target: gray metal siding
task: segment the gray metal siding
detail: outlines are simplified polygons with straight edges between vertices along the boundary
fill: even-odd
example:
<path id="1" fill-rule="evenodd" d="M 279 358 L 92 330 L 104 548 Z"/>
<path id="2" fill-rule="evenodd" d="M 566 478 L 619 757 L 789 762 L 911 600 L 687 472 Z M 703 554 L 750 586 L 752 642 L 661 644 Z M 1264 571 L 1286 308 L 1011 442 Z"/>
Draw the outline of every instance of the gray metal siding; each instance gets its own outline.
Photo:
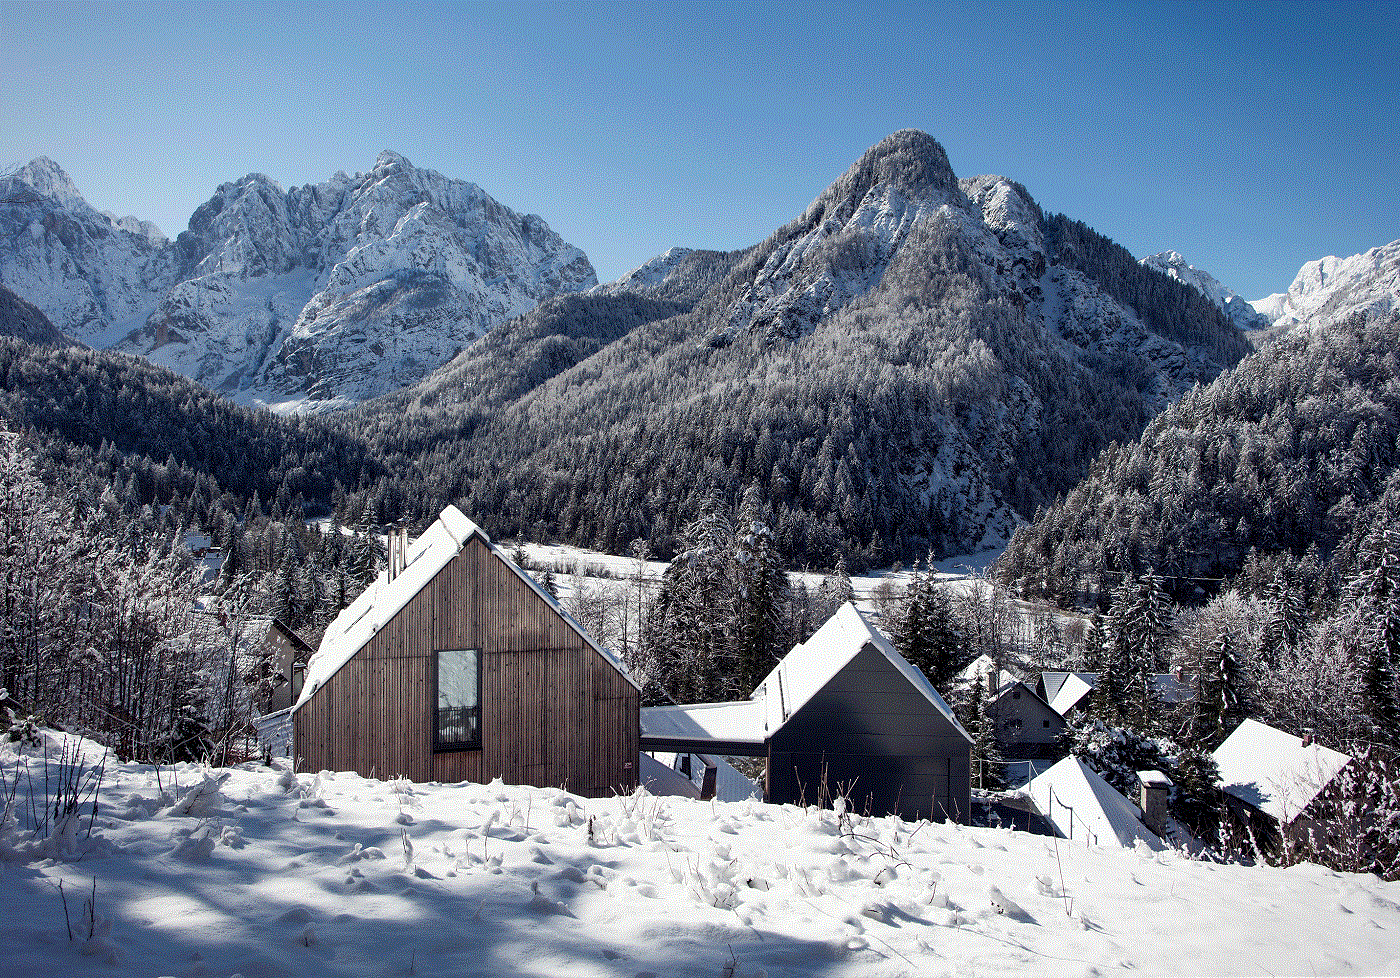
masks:
<path id="1" fill-rule="evenodd" d="M 955 726 L 879 652 L 867 646 L 770 739 L 769 800 L 779 803 L 815 802 L 846 792 L 855 810 L 883 814 L 895 812 L 907 817 L 951 818 L 966 822 L 970 811 L 970 748 Z"/>

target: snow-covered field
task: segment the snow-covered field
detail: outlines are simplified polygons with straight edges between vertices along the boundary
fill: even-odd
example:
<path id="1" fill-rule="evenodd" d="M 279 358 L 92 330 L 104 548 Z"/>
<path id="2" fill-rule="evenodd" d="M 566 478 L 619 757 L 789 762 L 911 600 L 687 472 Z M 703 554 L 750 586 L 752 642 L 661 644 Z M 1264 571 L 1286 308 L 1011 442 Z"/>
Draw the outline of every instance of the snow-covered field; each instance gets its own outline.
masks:
<path id="1" fill-rule="evenodd" d="M 27 837 L 28 792 L 43 790 L 44 759 L 3 748 L 6 791 L 20 774 L 13 815 L 0 842 L 0 975 L 240 975 L 777 976 L 1201 974 L 1400 974 L 1400 885 L 1305 865 L 1285 870 L 1211 865 L 1168 853 L 1102 849 L 1004 830 L 840 816 L 831 811 L 636 795 L 591 801 L 554 790 L 489 784 L 423 785 L 254 767 L 215 771 L 108 764 L 95 826 L 45 850 Z"/>

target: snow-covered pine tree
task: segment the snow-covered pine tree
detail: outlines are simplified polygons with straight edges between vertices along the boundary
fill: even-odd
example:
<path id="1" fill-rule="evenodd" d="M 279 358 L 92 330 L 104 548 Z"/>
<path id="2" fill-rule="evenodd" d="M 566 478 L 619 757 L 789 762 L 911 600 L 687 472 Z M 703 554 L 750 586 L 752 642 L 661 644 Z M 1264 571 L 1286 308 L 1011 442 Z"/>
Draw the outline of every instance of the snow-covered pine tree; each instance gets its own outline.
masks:
<path id="1" fill-rule="evenodd" d="M 1367 566 L 1348 584 L 1347 591 L 1363 617 L 1359 636 L 1364 664 L 1362 678 L 1366 707 L 1370 715 L 1376 740 L 1390 746 L 1400 745 L 1400 693 L 1396 687 L 1395 663 L 1400 660 L 1400 531 L 1386 527 L 1364 557 Z"/>
<path id="2" fill-rule="evenodd" d="M 1005 764 L 996 736 L 996 720 L 988 711 L 989 704 L 985 680 L 980 681 L 974 680 L 962 700 L 964 707 L 962 721 L 973 738 L 971 749 L 972 773 L 975 787 L 985 791 L 1001 791 L 1006 789 Z"/>
<path id="3" fill-rule="evenodd" d="M 751 692 L 781 658 L 784 612 L 790 598 L 786 575 L 781 566 L 765 512 L 754 484 L 745 495 L 738 521 L 734 558 L 734 577 L 735 683 L 740 694 Z"/>
<path id="4" fill-rule="evenodd" d="M 1266 661 L 1272 663 L 1277 661 L 1283 648 L 1295 648 L 1302 641 L 1308 626 L 1306 606 L 1294 585 L 1286 579 L 1280 568 L 1265 589 L 1265 598 L 1270 608 L 1270 616 L 1265 625 L 1261 643 L 1261 652 Z"/>
<path id="5" fill-rule="evenodd" d="M 663 703 L 667 698 L 679 703 L 714 701 L 741 693 L 733 680 L 732 643 L 733 602 L 731 565 L 734 530 L 727 511 L 715 494 L 708 495 L 697 517 L 684 528 L 681 549 L 666 570 L 650 608 L 643 633 L 645 672 L 658 687 L 653 693 L 643 693 Z"/>
<path id="6" fill-rule="evenodd" d="M 903 657 L 922 671 L 936 689 L 945 690 L 956 671 L 960 646 L 958 634 L 954 624 L 950 602 L 937 583 L 930 561 L 926 561 L 916 572 L 907 589 L 890 639 Z"/>

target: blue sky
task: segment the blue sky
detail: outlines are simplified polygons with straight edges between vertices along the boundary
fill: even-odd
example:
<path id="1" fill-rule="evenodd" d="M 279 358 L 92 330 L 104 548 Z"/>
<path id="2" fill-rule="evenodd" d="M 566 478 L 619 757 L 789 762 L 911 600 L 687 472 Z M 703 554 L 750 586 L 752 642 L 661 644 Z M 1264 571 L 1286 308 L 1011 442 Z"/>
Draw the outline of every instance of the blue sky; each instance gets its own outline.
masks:
<path id="1" fill-rule="evenodd" d="M 1348 255 L 1400 238 L 1400 4 L 703 4 L 72 4 L 0 2 L 7 51 L 0 61 L 0 166 L 46 155 L 62 164 L 94 206 L 155 221 L 172 237 L 220 183 L 259 171 L 288 186 L 322 181 L 336 171 L 365 171 L 386 147 L 425 167 L 475 182 L 512 209 L 537 213 L 591 257 L 602 281 L 612 279 L 673 245 L 727 249 L 753 244 L 796 215 L 869 146 L 900 127 L 920 128 L 941 141 L 958 176 L 997 172 L 1022 182 L 1042 206 L 1086 222 L 1140 256 L 1172 247 L 1249 299 L 1286 288 L 1301 263 L 1329 254 Z"/>

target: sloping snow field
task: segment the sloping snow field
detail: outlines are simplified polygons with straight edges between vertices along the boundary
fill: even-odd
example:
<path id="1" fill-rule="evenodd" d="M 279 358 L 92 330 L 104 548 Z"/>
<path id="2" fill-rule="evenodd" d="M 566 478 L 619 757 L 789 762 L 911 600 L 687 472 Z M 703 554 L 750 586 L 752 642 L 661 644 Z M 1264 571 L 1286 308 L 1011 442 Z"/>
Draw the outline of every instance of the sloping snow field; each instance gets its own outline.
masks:
<path id="1" fill-rule="evenodd" d="M 3 975 L 227 975 L 770 976 L 1205 974 L 1400 974 L 1400 885 L 1305 865 L 1285 870 L 1214 865 L 1141 850 L 1096 849 L 1007 830 L 848 817 L 832 811 L 636 795 L 589 801 L 558 790 L 493 785 L 423 785 L 252 766 L 228 770 L 107 764 L 95 827 L 37 842 L 28 832 L 31 790 L 43 798 L 43 756 L 0 749 L 8 791 L 21 779 L 0 845 L 0 969 Z"/>

